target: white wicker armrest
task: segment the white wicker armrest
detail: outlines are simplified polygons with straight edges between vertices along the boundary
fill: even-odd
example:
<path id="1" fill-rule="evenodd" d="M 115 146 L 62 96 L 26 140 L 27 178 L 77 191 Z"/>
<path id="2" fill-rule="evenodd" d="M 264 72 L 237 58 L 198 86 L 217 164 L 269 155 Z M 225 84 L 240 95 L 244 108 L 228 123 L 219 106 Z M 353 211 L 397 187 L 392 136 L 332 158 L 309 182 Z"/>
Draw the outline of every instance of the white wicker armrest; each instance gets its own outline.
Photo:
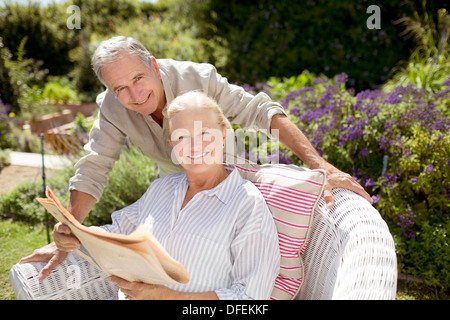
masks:
<path id="1" fill-rule="evenodd" d="M 53 269 L 49 276 L 41 282 L 38 278 L 39 271 L 45 266 L 45 263 L 36 262 L 23 264 L 17 264 L 12 267 L 9 274 L 10 282 L 15 292 L 16 299 L 21 300 L 100 300 L 117 299 L 118 287 L 114 284 L 107 280 L 107 275 L 94 267 L 73 250 L 60 265 Z"/>
<path id="2" fill-rule="evenodd" d="M 397 263 L 394 242 L 387 225 L 378 212 L 371 204 L 358 195 L 346 189 L 333 189 L 335 204 L 332 209 L 327 209 L 322 196 L 314 213 L 311 237 L 303 257 L 305 268 L 304 282 L 296 299 L 304 300 L 311 299 L 315 300 L 336 299 L 395 299 L 397 283 Z"/>

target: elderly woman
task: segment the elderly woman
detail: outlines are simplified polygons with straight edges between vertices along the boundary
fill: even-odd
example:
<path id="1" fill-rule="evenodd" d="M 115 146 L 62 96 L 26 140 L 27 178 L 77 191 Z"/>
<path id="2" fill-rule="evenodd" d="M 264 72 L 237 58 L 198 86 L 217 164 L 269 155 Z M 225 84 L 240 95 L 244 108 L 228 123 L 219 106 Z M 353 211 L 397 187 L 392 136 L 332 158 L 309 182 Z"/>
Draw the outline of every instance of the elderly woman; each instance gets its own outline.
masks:
<path id="1" fill-rule="evenodd" d="M 191 281 L 183 285 L 156 285 L 127 281 L 117 277 L 110 277 L 110 281 L 117 283 L 127 299 L 269 299 L 280 264 L 280 257 L 276 227 L 265 201 L 257 188 L 250 182 L 242 178 L 236 169 L 227 169 L 222 163 L 223 148 L 226 137 L 227 122 L 221 110 L 215 102 L 200 92 L 190 92 L 176 98 L 167 108 L 168 128 L 174 156 L 186 171 L 155 180 L 144 195 L 135 203 L 112 214 L 112 224 L 101 227 L 106 231 L 125 234 L 133 232 L 140 224 L 144 224 L 154 235 L 172 257 L 184 265 L 190 275 Z M 55 240 L 59 248 L 64 250 L 64 245 Z"/>

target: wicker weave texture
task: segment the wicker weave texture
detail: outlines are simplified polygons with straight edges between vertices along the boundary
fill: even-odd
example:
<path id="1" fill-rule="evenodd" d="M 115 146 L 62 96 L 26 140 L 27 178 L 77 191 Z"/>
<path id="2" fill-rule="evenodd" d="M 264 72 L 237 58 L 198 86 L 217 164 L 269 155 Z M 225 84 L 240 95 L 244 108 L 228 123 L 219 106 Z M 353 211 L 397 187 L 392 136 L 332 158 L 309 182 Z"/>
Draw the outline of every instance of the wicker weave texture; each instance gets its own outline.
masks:
<path id="1" fill-rule="evenodd" d="M 108 276 L 94 267 L 74 251 L 69 253 L 67 257 L 58 267 L 54 268 L 48 277 L 41 282 L 38 278 L 39 272 L 46 264 L 38 262 L 14 265 L 10 272 L 10 280 L 18 300 L 102 300 L 113 299 L 117 297 L 118 287 L 106 279 Z"/>
<path id="2" fill-rule="evenodd" d="M 305 267 L 305 279 L 301 291 L 296 298 L 302 300 L 325 300 L 329 299 L 356 300 L 362 300 L 395 299 L 397 283 L 397 261 L 393 239 L 385 222 L 371 204 L 358 195 L 348 190 L 339 188 L 332 191 L 336 203 L 330 210 L 326 206 L 322 196 L 315 211 L 310 242 L 303 256 Z"/>

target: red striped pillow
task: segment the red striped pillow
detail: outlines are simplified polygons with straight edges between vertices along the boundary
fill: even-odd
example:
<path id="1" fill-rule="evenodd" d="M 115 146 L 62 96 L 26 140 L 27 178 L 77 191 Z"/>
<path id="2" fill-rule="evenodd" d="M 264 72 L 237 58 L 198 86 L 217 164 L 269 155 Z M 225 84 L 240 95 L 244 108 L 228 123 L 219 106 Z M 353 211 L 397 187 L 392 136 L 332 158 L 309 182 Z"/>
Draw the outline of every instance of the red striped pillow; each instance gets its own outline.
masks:
<path id="1" fill-rule="evenodd" d="M 279 165 L 259 165 L 247 162 L 242 165 L 238 162 L 235 166 L 243 178 L 253 182 L 256 187 L 260 190 L 274 218 L 278 233 L 281 257 L 280 273 L 277 278 L 270 299 L 279 300 L 293 299 L 300 290 L 304 274 L 302 257 L 308 242 L 314 209 L 322 192 L 326 174 L 321 170 L 297 170 L 291 166 Z"/>

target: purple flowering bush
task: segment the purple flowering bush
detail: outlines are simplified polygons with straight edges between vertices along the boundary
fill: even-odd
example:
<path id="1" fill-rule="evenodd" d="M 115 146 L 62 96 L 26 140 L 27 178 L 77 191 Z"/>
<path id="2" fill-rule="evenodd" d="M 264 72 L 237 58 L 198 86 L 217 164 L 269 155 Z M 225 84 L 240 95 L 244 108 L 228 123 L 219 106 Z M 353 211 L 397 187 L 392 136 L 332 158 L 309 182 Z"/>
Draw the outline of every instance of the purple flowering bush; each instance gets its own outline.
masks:
<path id="1" fill-rule="evenodd" d="M 40 152 L 40 142 L 39 138 L 30 133 L 23 132 L 19 127 L 17 118 L 10 105 L 6 104 L 0 99 L 0 149 L 5 152 L 13 150 L 27 152 Z"/>
<path id="2" fill-rule="evenodd" d="M 12 132 L 12 127 L 14 120 L 13 113 L 11 113 L 11 108 L 8 104 L 4 104 L 0 98 L 0 149 L 6 149 L 11 148 L 14 144 L 14 138 Z"/>
<path id="3" fill-rule="evenodd" d="M 382 90 L 366 90 L 355 94 L 354 89 L 346 89 L 347 75 L 343 73 L 330 80 L 324 77 L 314 78 L 308 73 L 309 81 L 302 80 L 303 86 L 292 89 L 295 78 L 277 82 L 272 80 L 265 89 L 275 98 L 282 96 L 279 100 L 294 123 L 301 129 L 324 158 L 341 170 L 350 173 L 372 196 L 374 204 L 388 224 L 396 242 L 400 271 L 422 277 L 430 284 L 450 287 L 450 274 L 449 251 L 450 219 L 450 78 L 443 83 L 441 90 L 434 94 L 410 85 L 397 87 L 388 93 Z M 304 164 L 290 151 L 281 146 L 284 156 L 279 160 L 286 163 Z M 285 93 L 287 87 L 292 90 Z"/>

